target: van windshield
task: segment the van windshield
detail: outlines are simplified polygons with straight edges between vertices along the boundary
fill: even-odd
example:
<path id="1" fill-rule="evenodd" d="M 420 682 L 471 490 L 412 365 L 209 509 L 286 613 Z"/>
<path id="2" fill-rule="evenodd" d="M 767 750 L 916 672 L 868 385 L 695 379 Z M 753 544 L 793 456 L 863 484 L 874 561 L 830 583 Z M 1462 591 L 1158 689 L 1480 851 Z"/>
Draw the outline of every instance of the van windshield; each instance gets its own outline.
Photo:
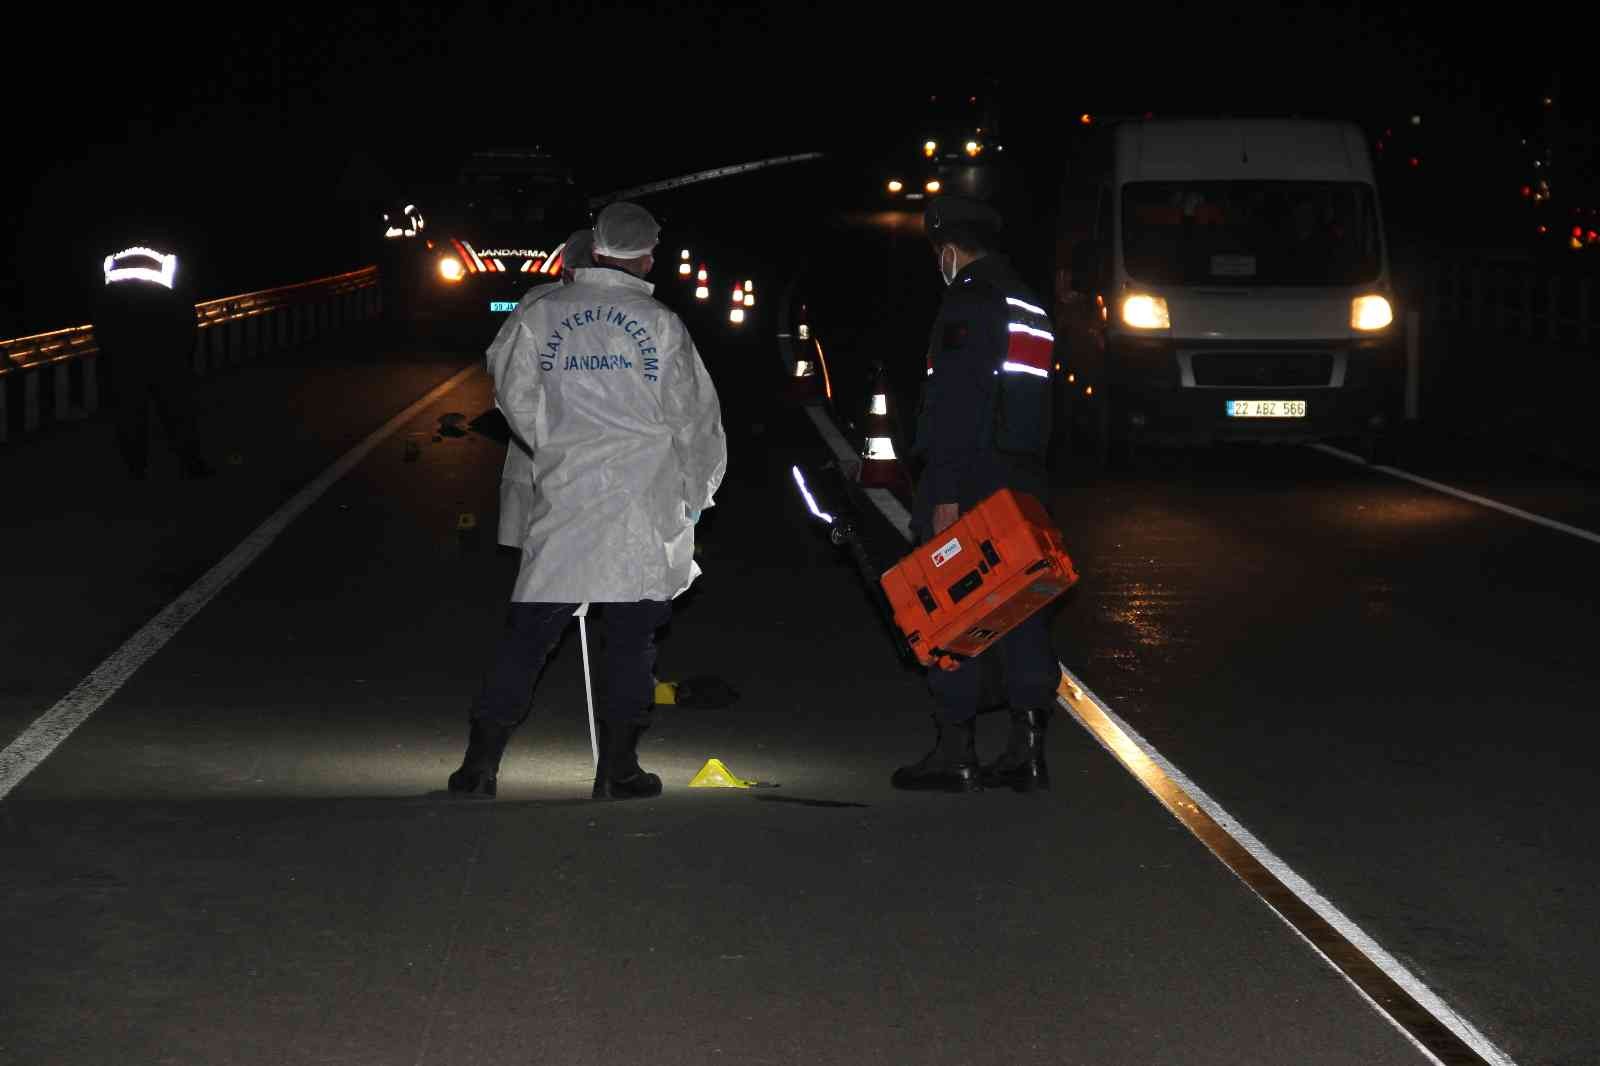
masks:
<path id="1" fill-rule="evenodd" d="M 1128 275 L 1136 281 L 1159 284 L 1222 286 L 1310 286 L 1366 284 L 1377 280 L 1381 271 L 1381 249 L 1372 187 L 1353 182 L 1265 181 L 1130 182 L 1123 190 L 1123 252 Z"/>

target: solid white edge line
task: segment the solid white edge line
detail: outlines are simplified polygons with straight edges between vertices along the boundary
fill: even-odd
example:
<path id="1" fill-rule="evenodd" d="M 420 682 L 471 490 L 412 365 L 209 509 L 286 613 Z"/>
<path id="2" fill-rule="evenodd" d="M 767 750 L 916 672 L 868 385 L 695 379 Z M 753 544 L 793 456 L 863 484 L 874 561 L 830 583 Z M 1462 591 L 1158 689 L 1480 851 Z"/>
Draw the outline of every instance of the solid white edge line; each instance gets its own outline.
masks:
<path id="1" fill-rule="evenodd" d="M 1449 1006 L 1351 920 L 1344 915 L 1163 756 L 1064 665 L 1058 662 L 1063 674 L 1077 690 L 1085 695 L 1141 752 L 1177 783 L 1202 810 L 1306 905 L 1344 937 L 1419 1004 L 1483 1058 L 1499 1066 L 1518 1066 L 1510 1057 Z M 1436 1064 L 1439 1060 L 1285 917 L 1252 889 L 1259 899 L 1414 1047 Z M 826 443 L 843 460 L 850 452 L 832 421 L 815 408 L 808 408 Z M 1098 736 L 1073 713 L 1073 719 L 1104 747 Z M 1071 714 L 1071 704 L 1063 698 L 1057 700 Z M 893 524 L 896 516 L 883 512 Z"/>
<path id="2" fill-rule="evenodd" d="M 437 386 L 353 447 L 263 522 L 235 548 L 139 630 L 0 752 L 0 801 L 12 791 L 194 617 L 219 593 L 255 561 L 295 519 L 388 437 L 408 423 L 428 405 L 457 386 L 482 365 L 476 361 Z"/>
<path id="3" fill-rule="evenodd" d="M 1069 683 L 1098 709 L 1147 758 L 1182 789 L 1192 801 L 1304 903 L 1346 939 L 1440 1022 L 1487 1061 L 1505 1066 L 1515 1066 L 1515 1062 L 1431 990 L 1260 841 L 1117 714 L 1063 664 L 1058 664 Z M 1414 1038 L 1358 987 L 1351 983 L 1385 1017 L 1416 1044 Z M 1070 713 L 1072 705 L 1063 698 L 1057 699 Z"/>
<path id="4" fill-rule="evenodd" d="M 1561 532 L 1595 543 L 1600 545 L 1600 534 L 1533 513 L 1484 497 L 1393 467 L 1368 463 L 1359 456 L 1325 444 L 1310 444 L 1311 449 L 1421 486 Z"/>

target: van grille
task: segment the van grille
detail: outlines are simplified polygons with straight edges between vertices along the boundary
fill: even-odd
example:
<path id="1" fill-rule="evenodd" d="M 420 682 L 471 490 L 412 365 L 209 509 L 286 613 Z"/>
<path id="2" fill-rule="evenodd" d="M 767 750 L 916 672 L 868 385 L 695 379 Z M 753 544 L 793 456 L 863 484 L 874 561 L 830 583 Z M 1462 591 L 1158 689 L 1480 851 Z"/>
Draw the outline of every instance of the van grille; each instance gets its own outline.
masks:
<path id="1" fill-rule="evenodd" d="M 1329 387 L 1332 383 L 1334 355 L 1331 351 L 1247 351 L 1243 352 L 1213 351 L 1193 354 L 1191 363 L 1195 385 L 1201 387 L 1275 388 L 1292 387 Z"/>

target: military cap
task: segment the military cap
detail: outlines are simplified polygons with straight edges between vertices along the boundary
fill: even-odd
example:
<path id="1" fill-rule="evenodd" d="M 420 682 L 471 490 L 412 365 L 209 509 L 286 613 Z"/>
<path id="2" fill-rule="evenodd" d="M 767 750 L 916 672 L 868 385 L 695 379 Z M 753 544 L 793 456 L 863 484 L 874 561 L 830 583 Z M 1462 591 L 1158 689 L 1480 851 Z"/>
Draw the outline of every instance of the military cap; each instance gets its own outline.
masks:
<path id="1" fill-rule="evenodd" d="M 975 232 L 988 235 L 998 233 L 1003 224 L 1001 215 L 986 203 L 967 197 L 956 195 L 944 195 L 933 200 L 925 210 L 924 217 L 925 231 L 930 240 L 937 242 L 948 232 Z"/>

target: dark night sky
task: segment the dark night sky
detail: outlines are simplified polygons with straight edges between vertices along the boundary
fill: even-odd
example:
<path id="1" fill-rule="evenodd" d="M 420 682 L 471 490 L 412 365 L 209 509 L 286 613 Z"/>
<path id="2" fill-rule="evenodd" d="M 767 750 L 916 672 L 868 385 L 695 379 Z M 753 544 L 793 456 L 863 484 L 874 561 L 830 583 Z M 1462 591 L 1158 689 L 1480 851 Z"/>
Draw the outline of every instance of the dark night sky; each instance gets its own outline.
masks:
<path id="1" fill-rule="evenodd" d="M 1420 112 L 1452 120 L 1463 143 L 1504 125 L 1482 111 L 1534 98 L 1551 63 L 1555 28 L 1383 5 L 1147 4 L 1100 13 L 1063 5 L 1056 25 L 1041 23 L 1033 7 L 973 4 L 965 15 L 914 3 L 886 10 L 859 5 L 766 8 L 708 3 L 666 5 L 649 12 L 600 1 L 507 9 L 478 3 L 206 14 L 202 23 L 169 7 L 36 23 L 14 47 L 25 104 L 11 118 L 25 166 L 9 166 L 7 202 L 25 259 L 121 211 L 122 189 L 151 182 L 209 227 L 263 222 L 258 204 L 280 205 L 270 232 L 285 240 L 285 216 L 325 228 L 355 196 L 449 172 L 473 147 L 538 143 L 577 160 L 595 190 L 779 152 L 868 146 L 898 126 L 921 95 L 1000 77 L 1011 139 L 1049 143 L 1051 126 L 1080 111 L 1205 110 L 1334 113 L 1357 119 Z"/>

